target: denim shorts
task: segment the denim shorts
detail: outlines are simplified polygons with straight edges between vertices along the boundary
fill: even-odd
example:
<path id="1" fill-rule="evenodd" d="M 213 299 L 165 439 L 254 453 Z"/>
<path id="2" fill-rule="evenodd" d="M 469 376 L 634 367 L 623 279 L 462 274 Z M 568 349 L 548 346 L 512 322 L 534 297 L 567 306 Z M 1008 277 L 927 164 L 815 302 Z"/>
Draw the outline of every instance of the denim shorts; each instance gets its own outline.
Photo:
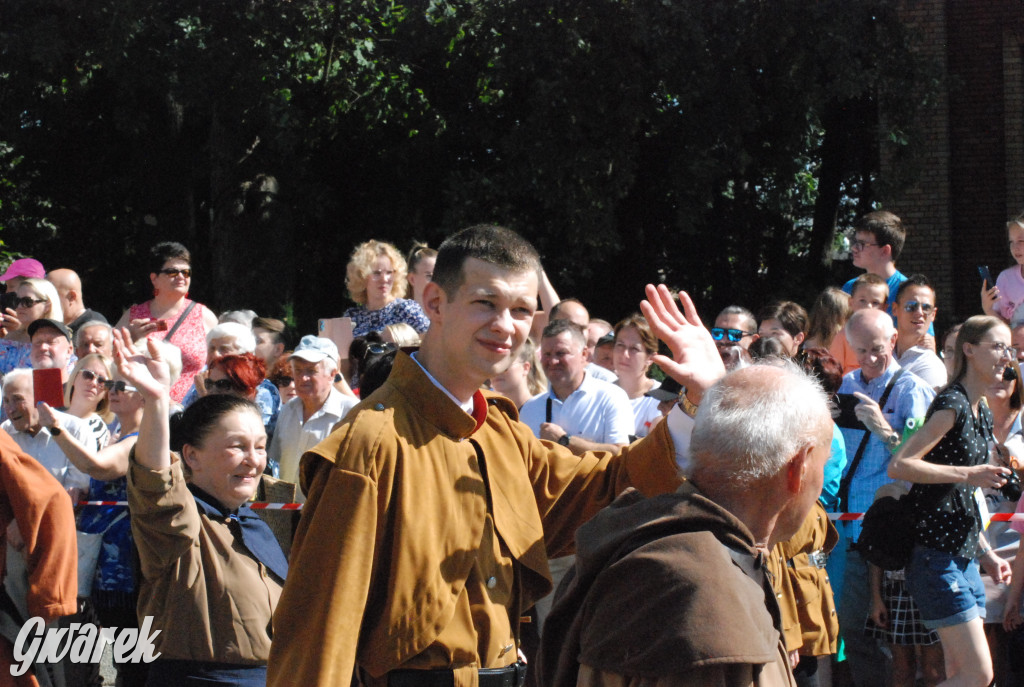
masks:
<path id="1" fill-rule="evenodd" d="M 942 552 L 918 545 L 914 548 L 910 564 L 906 567 L 906 584 L 920 612 L 922 623 L 931 630 L 962 624 L 977 618 L 985 618 L 985 593 L 977 563 L 971 559 Z"/>

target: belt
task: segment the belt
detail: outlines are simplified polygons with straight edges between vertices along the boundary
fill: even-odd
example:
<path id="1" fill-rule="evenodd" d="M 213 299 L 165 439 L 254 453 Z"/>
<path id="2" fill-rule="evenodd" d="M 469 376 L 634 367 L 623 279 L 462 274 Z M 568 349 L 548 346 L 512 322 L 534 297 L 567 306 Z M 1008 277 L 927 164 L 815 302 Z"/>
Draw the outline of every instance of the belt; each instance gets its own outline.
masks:
<path id="1" fill-rule="evenodd" d="M 387 681 L 388 687 L 454 687 L 454 675 L 452 670 L 400 670 L 389 671 Z M 479 687 L 523 687 L 526 676 L 527 665 L 521 661 L 503 668 L 487 669 L 479 669 Z"/>
<path id="2" fill-rule="evenodd" d="M 828 560 L 828 554 L 822 549 L 820 549 L 806 554 L 808 566 L 815 567 L 821 569 L 825 568 Z M 787 560 L 787 566 L 794 569 L 801 566 L 797 566 L 796 561 L 801 554 L 797 554 L 797 556 Z"/>

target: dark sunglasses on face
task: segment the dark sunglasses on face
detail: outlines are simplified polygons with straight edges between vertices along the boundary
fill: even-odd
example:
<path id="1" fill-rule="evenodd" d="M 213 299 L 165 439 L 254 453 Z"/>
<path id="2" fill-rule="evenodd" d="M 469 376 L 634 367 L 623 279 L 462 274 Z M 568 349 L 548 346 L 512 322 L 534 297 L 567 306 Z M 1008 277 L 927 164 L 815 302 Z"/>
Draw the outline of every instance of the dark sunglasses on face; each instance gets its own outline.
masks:
<path id="1" fill-rule="evenodd" d="M 214 390 L 221 393 L 227 393 L 236 390 L 235 384 L 229 379 L 212 380 L 206 379 L 206 387 L 210 390 Z"/>
<path id="2" fill-rule="evenodd" d="M 11 301 L 15 308 L 29 308 L 35 305 L 48 302 L 46 299 L 34 299 L 28 296 L 24 297 L 16 298 Z"/>
<path id="3" fill-rule="evenodd" d="M 931 313 L 934 308 L 933 304 L 925 303 L 921 303 L 917 301 L 910 301 L 902 308 L 908 313 L 912 313 L 919 309 L 926 315 Z"/>
<path id="4" fill-rule="evenodd" d="M 734 343 L 740 342 L 744 337 L 753 336 L 757 332 L 747 332 L 742 330 L 730 328 L 728 329 L 715 327 L 710 330 L 712 337 L 715 341 L 721 341 L 727 338 L 728 341 Z"/>
<path id="5" fill-rule="evenodd" d="M 106 378 L 99 375 L 95 373 L 90 370 L 81 370 L 80 375 L 87 381 L 91 382 L 95 381 L 97 383 L 101 385 L 106 385 L 108 381 Z"/>
<path id="6" fill-rule="evenodd" d="M 279 387 L 288 387 L 294 383 L 294 379 L 289 376 L 281 376 L 283 377 L 278 377 L 273 380 L 274 384 Z"/>
<path id="7" fill-rule="evenodd" d="M 102 383 L 107 390 L 121 393 L 128 392 L 134 392 L 138 390 L 135 387 L 127 384 L 123 381 L 106 380 Z"/>
<path id="8" fill-rule="evenodd" d="M 188 279 L 190 278 L 192 272 L 190 268 L 178 269 L 171 268 L 162 269 L 159 273 L 172 277 L 172 278 L 178 276 L 179 274 Z"/>

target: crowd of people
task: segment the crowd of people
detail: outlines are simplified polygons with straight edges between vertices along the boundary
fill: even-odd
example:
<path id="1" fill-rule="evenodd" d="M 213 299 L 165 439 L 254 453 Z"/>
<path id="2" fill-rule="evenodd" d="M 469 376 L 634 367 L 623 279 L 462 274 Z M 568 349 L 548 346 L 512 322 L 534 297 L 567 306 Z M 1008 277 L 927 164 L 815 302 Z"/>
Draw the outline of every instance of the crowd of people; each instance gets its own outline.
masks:
<path id="1" fill-rule="evenodd" d="M 612 323 L 589 315 L 599 304 L 559 297 L 531 244 L 505 228 L 482 224 L 451 235 L 437 250 L 415 243 L 407 259 L 389 243 L 371 240 L 354 248 L 345 281 L 353 307 L 299 337 L 282 321 L 242 309 L 218 314 L 190 299 L 191 256 L 180 243 L 160 243 L 151 250 L 152 299 L 128 307 L 114 324 L 87 307 L 77 273 L 19 258 L 5 271 L 0 340 L 4 432 L 0 432 L 0 521 L 7 544 L 0 612 L 0 684 L 27 619 L 133 629 L 151 617 L 160 657 L 148 664 L 115 658 L 119 685 L 346 685 L 355 680 L 369 687 L 627 686 L 650 680 L 681 685 L 1015 685 L 1022 680 L 1024 557 L 1016 557 L 1021 522 L 988 524 L 990 513 L 1018 513 L 1020 491 L 1008 487 L 1024 454 L 1020 365 L 1024 355 L 1024 218 L 1006 226 L 1014 265 L 981 288 L 979 313 L 936 336 L 936 293 L 926 276 L 896 270 L 906 233 L 896 214 L 878 210 L 858 219 L 852 234 L 853 263 L 865 273 L 809 299 L 810 311 L 793 301 L 726 306 L 705 328 L 687 294 L 649 285 L 639 310 Z M 912 513 L 912 552 L 904 569 L 881 569 L 862 554 L 860 521 L 833 522 L 832 513 L 862 513 L 883 496 L 901 497 Z M 101 685 L 95 662 L 36 663 L 26 685 Z M 272 489 L 303 505 L 301 515 L 250 509 Z"/>

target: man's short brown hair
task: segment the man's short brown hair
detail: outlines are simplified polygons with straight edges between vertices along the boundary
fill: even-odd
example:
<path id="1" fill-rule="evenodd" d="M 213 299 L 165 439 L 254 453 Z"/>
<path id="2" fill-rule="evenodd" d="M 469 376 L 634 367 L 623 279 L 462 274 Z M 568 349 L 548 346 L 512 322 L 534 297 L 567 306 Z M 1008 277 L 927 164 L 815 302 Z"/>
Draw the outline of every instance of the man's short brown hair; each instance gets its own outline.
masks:
<path id="1" fill-rule="evenodd" d="M 905 230 L 899 217 L 891 212 L 882 210 L 865 214 L 856 220 L 854 224 L 854 232 L 871 232 L 879 246 L 891 246 L 891 258 L 894 263 L 901 254 L 905 241 Z"/>
<path id="2" fill-rule="evenodd" d="M 474 258 L 516 273 L 533 272 L 539 274 L 541 270 L 540 258 L 535 248 L 525 239 L 515 232 L 501 226 L 481 224 L 463 229 L 446 239 L 439 247 L 432 280 L 440 286 L 449 298 L 453 298 L 464 281 L 464 266 L 467 259 Z"/>

